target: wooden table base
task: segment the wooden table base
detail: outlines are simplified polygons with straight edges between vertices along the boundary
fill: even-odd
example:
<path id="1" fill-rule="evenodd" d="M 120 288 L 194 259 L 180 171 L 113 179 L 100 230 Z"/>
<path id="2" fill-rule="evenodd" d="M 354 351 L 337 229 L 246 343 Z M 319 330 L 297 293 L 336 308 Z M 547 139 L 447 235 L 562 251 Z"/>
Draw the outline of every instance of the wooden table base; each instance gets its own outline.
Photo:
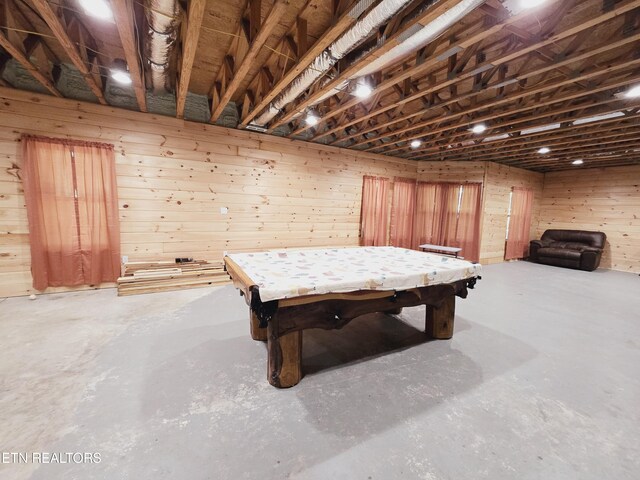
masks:
<path id="1" fill-rule="evenodd" d="M 260 323 L 256 313 L 250 309 L 250 330 L 251 338 L 257 341 L 267 341 L 267 328 L 261 328 L 259 325 Z"/>
<path id="2" fill-rule="evenodd" d="M 302 378 L 302 345 L 304 324 L 308 324 L 307 328 L 341 328 L 354 318 L 362 313 L 353 316 L 346 314 L 344 307 L 334 305 L 327 310 L 326 306 L 313 309 L 314 305 L 306 305 L 306 316 L 297 324 L 292 322 L 299 315 L 305 315 L 304 311 L 299 307 L 290 307 L 279 310 L 269 322 L 267 329 L 260 328 L 256 316 L 252 313 L 251 324 L 252 339 L 262 340 L 265 332 L 268 345 L 268 369 L 267 373 L 269 384 L 279 388 L 287 388 L 296 385 Z M 428 337 L 435 339 L 450 339 L 453 334 L 455 310 L 455 295 L 452 293 L 442 299 L 438 305 L 426 305 L 425 322 L 425 330 Z M 403 307 L 398 307 L 393 309 L 387 308 L 378 310 L 387 314 L 399 314 Z M 374 313 L 377 310 L 366 312 Z"/>
<path id="3" fill-rule="evenodd" d="M 441 284 L 398 291 L 364 291 L 305 296 L 265 302 L 261 302 L 258 288 L 240 280 L 237 274 L 232 276 L 250 308 L 250 327 L 251 337 L 255 340 L 267 342 L 268 356 L 268 382 L 279 388 L 287 388 L 296 385 L 303 376 L 301 361 L 303 331 L 310 328 L 333 329 L 340 329 L 355 318 L 369 313 L 381 312 L 391 315 L 398 315 L 404 307 L 426 305 L 425 322 L 426 334 L 433 339 L 450 339 L 453 334 L 455 310 L 455 297 L 467 298 L 467 288 L 474 288 L 476 277 L 447 284 Z"/>
<path id="4" fill-rule="evenodd" d="M 453 335 L 455 311 L 455 296 L 449 296 L 451 297 L 446 297 L 441 306 L 437 308 L 426 304 L 425 331 L 430 338 L 437 339 L 450 339 Z"/>

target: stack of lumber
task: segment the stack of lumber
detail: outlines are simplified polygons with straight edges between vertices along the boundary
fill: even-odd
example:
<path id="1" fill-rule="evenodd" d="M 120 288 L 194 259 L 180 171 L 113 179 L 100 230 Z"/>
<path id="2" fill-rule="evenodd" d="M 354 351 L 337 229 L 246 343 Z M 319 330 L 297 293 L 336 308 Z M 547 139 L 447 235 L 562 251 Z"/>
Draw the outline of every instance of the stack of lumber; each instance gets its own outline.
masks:
<path id="1" fill-rule="evenodd" d="M 118 295 L 122 296 L 210 286 L 218 286 L 230 283 L 230 278 L 223 266 L 223 262 L 216 262 L 198 261 L 179 263 L 168 261 L 160 262 L 129 262 L 122 265 L 122 275 L 117 282 Z"/>

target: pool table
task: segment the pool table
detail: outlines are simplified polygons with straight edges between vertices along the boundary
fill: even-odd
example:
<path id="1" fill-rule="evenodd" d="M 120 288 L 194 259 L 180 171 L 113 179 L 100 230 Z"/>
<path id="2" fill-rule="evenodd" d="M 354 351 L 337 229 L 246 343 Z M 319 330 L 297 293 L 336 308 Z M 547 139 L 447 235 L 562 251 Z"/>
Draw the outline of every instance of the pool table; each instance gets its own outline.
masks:
<path id="1" fill-rule="evenodd" d="M 302 379 L 302 332 L 308 328 L 340 329 L 356 317 L 375 312 L 399 314 L 404 307 L 426 305 L 425 329 L 428 336 L 437 339 L 450 339 L 454 333 L 455 297 L 465 298 L 480 276 L 480 265 L 448 257 L 392 247 L 361 247 L 359 248 L 274 251 L 225 255 L 225 268 L 249 307 L 251 336 L 255 340 L 267 341 L 268 359 L 268 380 L 274 387 L 285 388 L 295 386 Z"/>

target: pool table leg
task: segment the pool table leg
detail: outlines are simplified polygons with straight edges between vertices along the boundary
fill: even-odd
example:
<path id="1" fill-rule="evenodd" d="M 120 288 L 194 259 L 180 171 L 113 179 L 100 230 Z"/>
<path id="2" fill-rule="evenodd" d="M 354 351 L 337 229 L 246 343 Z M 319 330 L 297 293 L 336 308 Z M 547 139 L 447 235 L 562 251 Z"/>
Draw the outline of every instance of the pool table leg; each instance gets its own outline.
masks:
<path id="1" fill-rule="evenodd" d="M 439 339 L 449 339 L 453 337 L 455 310 L 455 295 L 447 296 L 439 308 L 428 305 L 426 305 L 426 310 L 425 331 L 430 338 Z"/>
<path id="2" fill-rule="evenodd" d="M 267 328 L 260 328 L 259 321 L 255 312 L 250 309 L 250 332 L 252 339 L 259 341 L 267 341 Z"/>
<path id="3" fill-rule="evenodd" d="M 270 320 L 268 328 L 268 380 L 271 385 L 281 388 L 286 388 L 294 386 L 301 380 L 302 376 L 301 360 L 302 354 L 302 331 L 297 331 L 278 337 L 274 327 L 274 322 Z"/>

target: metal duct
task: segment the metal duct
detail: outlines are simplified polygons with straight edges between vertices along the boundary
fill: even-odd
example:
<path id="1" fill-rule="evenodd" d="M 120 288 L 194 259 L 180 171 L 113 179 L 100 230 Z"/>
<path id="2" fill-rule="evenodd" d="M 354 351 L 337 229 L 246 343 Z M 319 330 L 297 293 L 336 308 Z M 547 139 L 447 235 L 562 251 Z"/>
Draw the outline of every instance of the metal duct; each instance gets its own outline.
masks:
<path id="1" fill-rule="evenodd" d="M 395 62 L 411 52 L 421 48 L 438 37 L 454 24 L 479 6 L 483 4 L 486 0 L 463 0 L 422 28 L 418 25 L 406 31 L 399 39 L 399 44 L 351 76 L 347 81 L 353 80 L 374 73 Z M 402 9 L 407 2 L 397 0 L 393 2 L 383 2 L 329 47 L 323 54 L 330 58 L 342 54 L 341 58 L 363 41 L 368 35 L 363 37 L 365 30 L 371 32 L 381 25 L 388 18 Z M 314 82 L 307 84 L 298 84 L 295 90 L 293 85 L 270 105 L 268 110 L 255 120 L 260 126 L 267 123 L 289 103 L 294 100 Z M 312 105 L 317 104 L 323 99 L 336 93 L 337 87 Z M 325 71 L 321 71 L 315 78 L 319 78 Z M 378 21 L 381 17 L 385 20 Z M 335 61 L 327 69 L 331 68 Z M 304 71 L 301 76 L 308 72 Z"/>
<path id="2" fill-rule="evenodd" d="M 256 118 L 254 123 L 261 126 L 265 125 L 271 120 L 287 105 L 297 98 L 316 81 L 332 68 L 336 63 L 370 36 L 375 30 L 386 22 L 412 0 L 383 0 L 324 51 L 293 81 L 289 87 L 271 102 L 263 114 Z M 352 18 L 356 18 L 371 4 L 371 0 L 360 0 L 349 13 Z"/>
<path id="3" fill-rule="evenodd" d="M 148 33 L 146 41 L 146 57 L 148 64 L 149 77 L 154 93 L 159 94 L 174 91 L 174 80 L 169 73 L 176 60 L 176 43 L 182 16 L 181 7 L 176 0 L 146 0 L 145 9 L 148 28 Z"/>
<path id="4" fill-rule="evenodd" d="M 351 79 L 357 78 L 371 74 L 384 68 L 384 67 L 397 61 L 406 55 L 421 48 L 441 35 L 450 27 L 463 18 L 476 8 L 483 4 L 487 0 L 464 0 L 451 8 L 428 24 L 416 31 L 412 29 L 404 34 L 399 40 L 399 44 L 356 73 Z"/>

